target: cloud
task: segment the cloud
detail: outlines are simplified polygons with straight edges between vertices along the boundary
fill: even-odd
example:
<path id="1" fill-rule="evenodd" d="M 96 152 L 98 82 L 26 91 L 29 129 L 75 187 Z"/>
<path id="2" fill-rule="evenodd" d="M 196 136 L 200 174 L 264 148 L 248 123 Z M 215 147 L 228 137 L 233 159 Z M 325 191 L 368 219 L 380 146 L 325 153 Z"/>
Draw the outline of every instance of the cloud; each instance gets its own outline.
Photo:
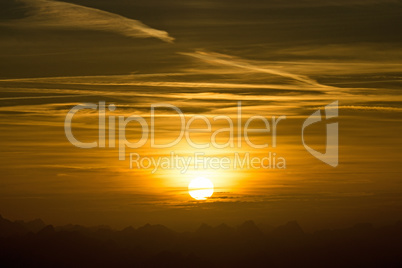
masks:
<path id="1" fill-rule="evenodd" d="M 105 31 L 120 34 L 124 36 L 135 38 L 147 38 L 151 37 L 159 39 L 166 42 L 173 42 L 174 38 L 170 37 L 166 31 L 157 30 L 150 27 L 137 20 L 130 19 L 116 14 L 97 9 L 59 1 L 49 0 L 18 0 L 27 6 L 30 11 L 28 17 L 14 21 L 8 25 L 20 27 L 48 28 L 65 29 L 75 29 L 88 30 Z"/>
<path id="2" fill-rule="evenodd" d="M 288 7 L 292 8 L 303 7 L 312 7 L 339 6 L 367 5 L 390 4 L 399 4 L 401 0 L 285 0 L 287 1 L 279 0 L 270 0 L 266 1 L 250 0 L 253 4 L 248 6 L 248 8 L 265 7 Z M 230 7 L 244 7 L 243 2 L 241 1 L 230 1 L 234 2 Z M 209 1 L 212 2 L 217 2 L 215 1 Z"/>
<path id="3" fill-rule="evenodd" d="M 361 106 L 351 105 L 349 106 L 339 106 L 338 109 L 342 109 L 359 110 L 365 110 L 386 111 L 398 111 L 396 112 L 402 111 L 402 108 L 400 107 L 391 107 L 373 106 Z"/>
<path id="4" fill-rule="evenodd" d="M 327 87 L 327 86 L 320 84 L 316 81 L 306 76 L 294 74 L 279 70 L 263 67 L 258 66 L 250 63 L 241 59 L 231 56 L 217 53 L 205 52 L 198 51 L 194 53 L 181 53 L 179 54 L 190 56 L 210 63 L 229 66 L 248 70 L 257 72 L 270 74 L 292 79 L 296 81 L 301 82 L 304 84 L 310 85 L 318 87 Z"/>

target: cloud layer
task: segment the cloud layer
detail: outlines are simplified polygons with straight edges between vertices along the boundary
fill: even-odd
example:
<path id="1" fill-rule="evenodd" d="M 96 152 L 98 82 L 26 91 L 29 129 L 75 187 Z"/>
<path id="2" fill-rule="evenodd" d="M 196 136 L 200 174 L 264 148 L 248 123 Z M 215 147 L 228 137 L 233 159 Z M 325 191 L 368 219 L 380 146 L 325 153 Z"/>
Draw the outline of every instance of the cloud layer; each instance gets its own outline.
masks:
<path id="1" fill-rule="evenodd" d="M 105 31 L 120 34 L 124 36 L 135 38 L 157 38 L 166 42 L 173 42 L 174 38 L 170 37 L 166 31 L 157 30 L 150 27 L 137 20 L 130 19 L 116 14 L 97 9 L 64 2 L 49 0 L 19 0 L 30 8 L 29 17 L 12 22 L 12 25 L 20 27 L 36 27 L 45 28 L 68 29 L 77 29 L 88 30 Z"/>

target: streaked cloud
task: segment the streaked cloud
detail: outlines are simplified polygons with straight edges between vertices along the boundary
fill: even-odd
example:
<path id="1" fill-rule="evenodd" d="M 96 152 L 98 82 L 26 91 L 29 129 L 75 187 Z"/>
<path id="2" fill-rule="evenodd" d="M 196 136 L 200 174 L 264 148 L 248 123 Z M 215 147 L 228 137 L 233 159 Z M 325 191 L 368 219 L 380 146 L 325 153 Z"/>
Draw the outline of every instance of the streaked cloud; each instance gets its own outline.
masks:
<path id="1" fill-rule="evenodd" d="M 340 106 L 339 109 L 343 109 L 358 110 L 367 110 L 384 111 L 388 111 L 392 112 L 393 111 L 398 112 L 402 111 L 402 108 L 398 107 L 389 107 L 371 106 Z"/>
<path id="2" fill-rule="evenodd" d="M 181 53 L 181 54 L 190 56 L 210 63 L 224 65 L 244 69 L 252 71 L 265 73 L 279 76 L 287 78 L 310 85 L 314 86 L 323 87 L 327 87 L 318 83 L 312 79 L 306 76 L 289 73 L 288 72 L 275 69 L 266 68 L 255 65 L 248 62 L 235 57 L 223 54 L 208 52 L 198 51 L 194 53 Z"/>
<path id="3" fill-rule="evenodd" d="M 17 27 L 36 28 L 72 29 L 103 31 L 110 32 L 133 38 L 157 38 L 166 42 L 173 42 L 174 38 L 170 36 L 166 31 L 157 30 L 150 27 L 137 20 L 131 19 L 120 15 L 97 9 L 69 3 L 59 1 L 47 0 L 18 0 L 29 8 L 29 16 L 22 19 L 9 22 L 8 25 Z"/>

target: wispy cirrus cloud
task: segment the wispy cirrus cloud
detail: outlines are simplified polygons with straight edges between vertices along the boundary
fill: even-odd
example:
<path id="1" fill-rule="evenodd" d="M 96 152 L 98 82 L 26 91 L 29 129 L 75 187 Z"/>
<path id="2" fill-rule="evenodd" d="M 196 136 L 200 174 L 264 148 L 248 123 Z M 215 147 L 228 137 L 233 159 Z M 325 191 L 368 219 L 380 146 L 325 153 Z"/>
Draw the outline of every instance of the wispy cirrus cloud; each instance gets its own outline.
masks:
<path id="1" fill-rule="evenodd" d="M 228 55 L 209 52 L 197 51 L 193 53 L 181 53 L 179 54 L 190 56 L 201 60 L 207 62 L 214 64 L 224 65 L 256 72 L 265 73 L 279 76 L 297 81 L 311 86 L 320 87 L 324 88 L 329 86 L 323 85 L 312 79 L 306 76 L 302 75 L 293 74 L 285 71 L 263 67 L 251 64 L 251 63 L 241 59 Z"/>
<path id="2" fill-rule="evenodd" d="M 33 28 L 43 28 L 74 29 L 102 31 L 110 32 L 133 38 L 156 38 L 166 42 L 173 42 L 174 38 L 170 36 L 166 31 L 157 30 L 150 27 L 137 20 L 131 19 L 120 15 L 97 9 L 60 1 L 48 0 L 16 0 L 27 6 L 29 10 L 28 17 L 22 19 L 16 20 L 11 23 L 6 23 L 10 26 Z"/>

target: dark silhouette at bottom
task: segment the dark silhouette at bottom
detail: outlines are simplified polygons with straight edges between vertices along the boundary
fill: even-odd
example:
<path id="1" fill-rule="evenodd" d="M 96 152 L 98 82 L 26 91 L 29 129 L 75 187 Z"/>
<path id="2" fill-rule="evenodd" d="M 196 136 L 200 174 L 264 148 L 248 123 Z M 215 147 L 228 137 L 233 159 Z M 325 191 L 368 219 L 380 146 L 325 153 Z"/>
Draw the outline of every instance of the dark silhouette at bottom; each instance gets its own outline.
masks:
<path id="1" fill-rule="evenodd" d="M 321 267 L 402 267 L 402 221 L 390 226 L 374 228 L 371 224 L 359 224 L 347 229 L 331 230 L 324 230 L 313 233 L 305 233 L 296 222 L 290 222 L 283 226 L 272 228 L 257 226 L 251 220 L 235 228 L 223 224 L 216 227 L 203 224 L 195 232 L 177 233 L 161 225 L 146 225 L 137 229 L 130 227 L 117 231 L 107 227 L 85 227 L 77 225 L 69 225 L 61 227 L 46 225 L 40 220 L 29 222 L 17 221 L 13 222 L 0 217 L 0 267 Z"/>

